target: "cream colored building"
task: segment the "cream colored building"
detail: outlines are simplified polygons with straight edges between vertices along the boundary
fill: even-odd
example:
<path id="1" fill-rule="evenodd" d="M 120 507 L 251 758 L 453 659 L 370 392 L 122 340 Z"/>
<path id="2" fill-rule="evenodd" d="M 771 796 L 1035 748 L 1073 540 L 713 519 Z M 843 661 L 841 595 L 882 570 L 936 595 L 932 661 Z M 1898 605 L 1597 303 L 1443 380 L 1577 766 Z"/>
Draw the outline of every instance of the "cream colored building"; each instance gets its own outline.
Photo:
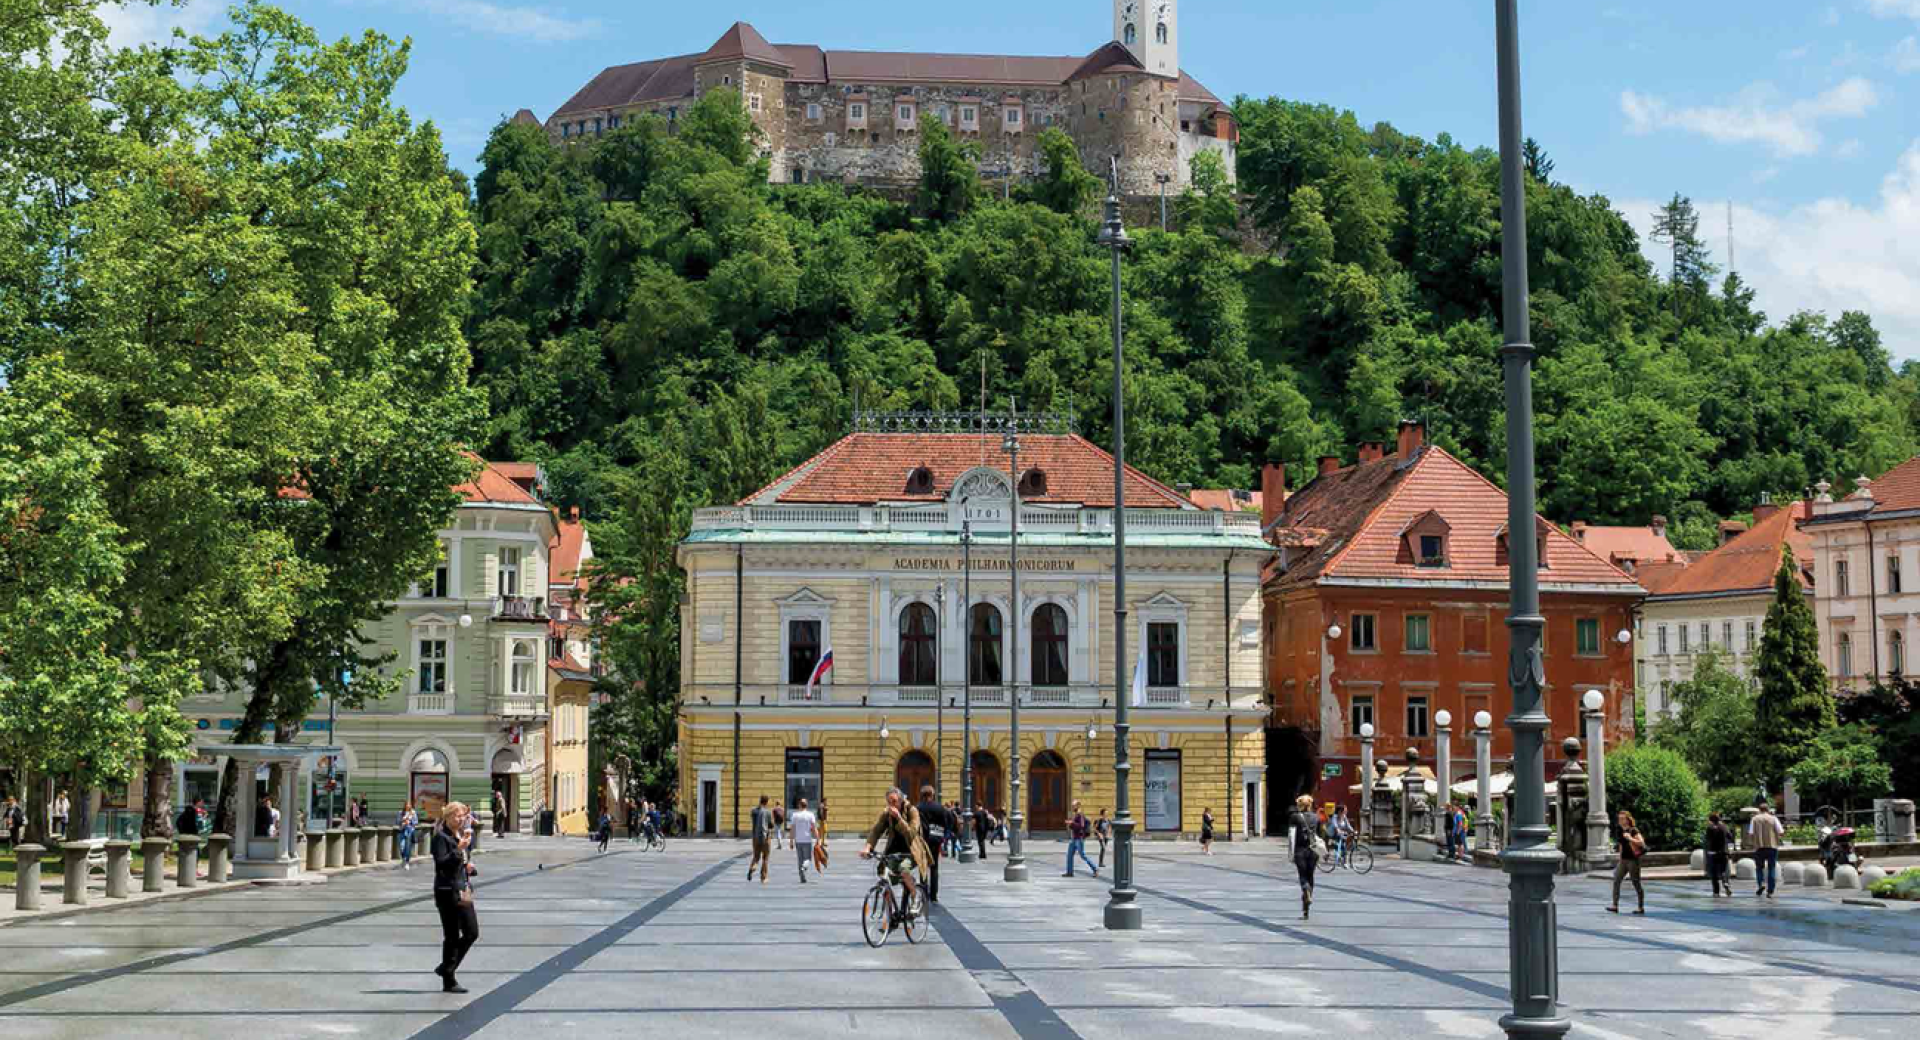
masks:
<path id="1" fill-rule="evenodd" d="M 1877 679 L 1912 675 L 1914 639 L 1920 638 L 1920 457 L 1901 464 L 1877 480 L 1856 479 L 1856 490 L 1841 501 L 1832 500 L 1830 485 L 1822 482 L 1806 529 L 1811 536 L 1820 594 L 1815 601 L 1823 660 L 1835 685 L 1862 690 Z"/>
<path id="2" fill-rule="evenodd" d="M 888 787 L 936 783 L 947 800 L 960 798 L 966 704 L 970 698 L 976 804 L 1007 807 L 1017 758 L 1028 829 L 1058 832 L 1073 800 L 1091 814 L 1113 806 L 1114 706 L 1113 462 L 1102 450 L 1045 419 L 1023 420 L 1019 459 L 1018 608 L 1013 596 L 1012 490 L 1001 432 L 973 434 L 974 418 L 876 419 L 738 505 L 698 511 L 678 558 L 688 577 L 682 623 L 681 807 L 694 833 L 735 834 L 762 795 L 785 802 L 826 797 L 833 831 L 861 830 L 874 819 Z M 1166 486 L 1130 470 L 1126 473 L 1128 675 L 1145 656 L 1147 687 L 1132 715 L 1132 806 L 1147 835 L 1197 834 L 1203 809 L 1212 809 L 1219 838 L 1262 829 L 1264 754 L 1259 574 L 1271 551 L 1259 536 L 1257 516 L 1203 511 Z M 1011 698 L 1020 704 L 1020 748 L 1013 746 Z M 829 650 L 834 663 L 820 683 L 808 681 Z"/>

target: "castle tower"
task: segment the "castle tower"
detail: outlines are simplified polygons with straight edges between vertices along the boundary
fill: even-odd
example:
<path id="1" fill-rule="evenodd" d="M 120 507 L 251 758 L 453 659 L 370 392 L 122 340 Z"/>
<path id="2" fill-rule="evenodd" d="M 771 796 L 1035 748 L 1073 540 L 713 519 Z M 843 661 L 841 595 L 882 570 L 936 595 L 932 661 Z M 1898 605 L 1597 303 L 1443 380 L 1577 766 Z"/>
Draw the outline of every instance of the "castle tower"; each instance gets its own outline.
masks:
<path id="1" fill-rule="evenodd" d="M 1114 0 L 1115 19 L 1114 38 L 1129 50 L 1148 72 L 1176 79 L 1180 74 L 1178 46 L 1179 36 L 1177 0 Z"/>

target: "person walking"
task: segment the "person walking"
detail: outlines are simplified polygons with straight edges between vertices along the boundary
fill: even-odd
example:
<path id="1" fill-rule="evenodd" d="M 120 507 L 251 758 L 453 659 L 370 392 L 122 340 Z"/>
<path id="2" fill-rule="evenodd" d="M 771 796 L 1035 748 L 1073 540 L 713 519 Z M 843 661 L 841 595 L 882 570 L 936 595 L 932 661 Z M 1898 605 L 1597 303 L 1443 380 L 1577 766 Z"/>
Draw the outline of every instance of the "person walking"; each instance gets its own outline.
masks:
<path id="1" fill-rule="evenodd" d="M 362 827 L 364 823 L 361 807 L 357 801 L 349 799 L 347 804 L 346 827 L 356 829 Z"/>
<path id="2" fill-rule="evenodd" d="M 815 816 L 808 808 L 807 798 L 798 798 L 795 810 L 788 819 L 797 861 L 800 883 L 808 883 L 808 869 L 813 860 L 817 831 L 817 821 Z"/>
<path id="3" fill-rule="evenodd" d="M 985 860 L 988 855 L 988 848 L 991 831 L 991 815 L 984 805 L 976 805 L 973 815 L 973 823 L 978 854 L 980 860 Z"/>
<path id="4" fill-rule="evenodd" d="M 493 832 L 496 837 L 503 836 L 506 830 L 506 802 L 503 789 L 497 786 L 492 793 L 490 804 Z"/>
<path id="5" fill-rule="evenodd" d="M 1724 894 L 1731 897 L 1733 893 L 1728 875 L 1729 853 L 1733 835 L 1731 829 L 1726 826 L 1719 812 L 1710 813 L 1704 842 L 1707 871 L 1714 897 L 1720 896 L 1724 889 Z"/>
<path id="6" fill-rule="evenodd" d="M 1318 815 L 1314 812 L 1312 796 L 1303 794 L 1297 798 L 1289 820 L 1289 829 L 1293 860 L 1301 889 L 1302 920 L 1310 919 L 1310 910 L 1313 898 L 1315 878 L 1320 852 L 1316 845 L 1321 824 Z"/>
<path id="7" fill-rule="evenodd" d="M 0 823 L 4 823 L 7 833 L 10 848 L 17 848 L 21 843 L 26 824 L 26 816 L 16 797 L 9 795 L 6 800 L 4 808 L 0 810 Z"/>
<path id="8" fill-rule="evenodd" d="M 1007 841 L 1007 816 L 1004 809 L 996 807 L 993 814 L 995 843 L 1002 843 Z"/>
<path id="9" fill-rule="evenodd" d="M 1213 831 L 1213 819 L 1210 808 L 1203 808 L 1201 823 L 1201 832 L 1200 841 L 1203 855 L 1212 855 Z"/>
<path id="10" fill-rule="evenodd" d="M 929 783 L 921 788 L 921 802 L 916 808 L 919 818 L 922 839 L 929 852 L 926 893 L 928 902 L 939 903 L 939 864 L 945 850 L 947 836 L 954 831 L 956 824 L 947 809 L 936 798 L 934 788 Z"/>
<path id="11" fill-rule="evenodd" d="M 772 831 L 773 849 L 784 849 L 783 837 L 786 826 L 786 811 L 783 804 L 776 803 L 772 807 L 773 827 Z"/>
<path id="12" fill-rule="evenodd" d="M 1622 810 L 1617 814 L 1614 833 L 1619 849 L 1619 855 L 1614 872 L 1611 904 L 1607 908 L 1608 912 L 1618 913 L 1622 880 L 1630 876 L 1638 903 L 1634 914 L 1645 914 L 1641 866 L 1646 849 L 1646 843 L 1630 812 Z"/>
<path id="13" fill-rule="evenodd" d="M 1108 810 L 1103 807 L 1100 811 L 1097 819 L 1094 824 L 1094 834 L 1099 844 L 1099 867 L 1104 867 L 1111 834 L 1111 822 L 1108 817 Z"/>
<path id="14" fill-rule="evenodd" d="M 752 857 L 747 872 L 747 880 L 752 881 L 755 866 L 759 866 L 761 883 L 765 884 L 770 863 L 770 834 L 773 828 L 773 815 L 770 809 L 768 796 L 761 795 L 758 806 L 751 811 Z"/>
<path id="15" fill-rule="evenodd" d="M 1094 877 L 1098 878 L 1098 868 L 1087 856 L 1085 850 L 1085 842 L 1092 829 L 1092 825 L 1081 811 L 1080 803 L 1074 802 L 1068 822 L 1069 836 L 1066 859 L 1066 870 L 1063 877 L 1075 877 L 1075 863 L 1074 858 L 1077 854 L 1082 862 L 1086 864 Z"/>
<path id="16" fill-rule="evenodd" d="M 1753 838 L 1757 888 L 1756 897 L 1774 898 L 1778 875 L 1778 858 L 1784 832 L 1784 828 L 1769 806 L 1763 802 L 1750 823 L 1750 833 Z"/>
<path id="17" fill-rule="evenodd" d="M 480 934 L 471 878 L 478 873 L 470 861 L 472 836 L 471 811 L 463 802 L 448 802 L 431 836 L 431 853 L 434 863 L 433 899 L 443 930 L 442 957 L 434 972 L 443 979 L 443 992 L 461 994 L 468 992 L 457 980 L 456 971 Z"/>
<path id="18" fill-rule="evenodd" d="M 418 824 L 418 816 L 411 802 L 405 802 L 397 817 L 399 851 L 403 870 L 409 870 L 414 849 L 416 831 Z"/>
<path id="19" fill-rule="evenodd" d="M 596 834 L 599 853 L 604 854 L 608 851 L 613 829 L 613 818 L 610 812 L 603 808 L 597 821 Z"/>
<path id="20" fill-rule="evenodd" d="M 196 836 L 200 834 L 203 820 L 205 816 L 205 805 L 203 799 L 196 799 L 193 803 L 185 806 L 176 822 L 176 833 L 179 835 Z"/>
<path id="21" fill-rule="evenodd" d="M 67 838 L 67 830 L 70 817 L 70 802 L 66 791 L 60 790 L 57 795 L 52 805 L 52 820 L 54 829 L 63 839 Z"/>

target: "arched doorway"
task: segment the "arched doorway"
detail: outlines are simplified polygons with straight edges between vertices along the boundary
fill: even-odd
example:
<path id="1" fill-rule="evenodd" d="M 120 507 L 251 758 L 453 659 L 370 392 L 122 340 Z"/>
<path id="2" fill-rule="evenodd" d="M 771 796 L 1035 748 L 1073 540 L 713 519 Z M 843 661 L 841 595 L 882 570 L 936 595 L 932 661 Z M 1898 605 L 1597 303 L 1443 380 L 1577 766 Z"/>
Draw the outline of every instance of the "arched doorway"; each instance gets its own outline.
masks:
<path id="1" fill-rule="evenodd" d="M 895 785 L 906 794 L 910 802 L 918 803 L 922 786 L 934 784 L 935 764 L 929 754 L 916 749 L 903 753 L 896 766 Z"/>
<path id="2" fill-rule="evenodd" d="M 990 751 L 978 750 L 972 754 L 972 787 L 975 806 L 997 811 L 1004 809 L 1003 772 L 999 761 Z"/>
<path id="3" fill-rule="evenodd" d="M 1033 756 L 1028 779 L 1029 801 L 1026 824 L 1029 831 L 1065 831 L 1068 803 L 1068 776 L 1066 762 L 1056 751 L 1044 750 Z"/>

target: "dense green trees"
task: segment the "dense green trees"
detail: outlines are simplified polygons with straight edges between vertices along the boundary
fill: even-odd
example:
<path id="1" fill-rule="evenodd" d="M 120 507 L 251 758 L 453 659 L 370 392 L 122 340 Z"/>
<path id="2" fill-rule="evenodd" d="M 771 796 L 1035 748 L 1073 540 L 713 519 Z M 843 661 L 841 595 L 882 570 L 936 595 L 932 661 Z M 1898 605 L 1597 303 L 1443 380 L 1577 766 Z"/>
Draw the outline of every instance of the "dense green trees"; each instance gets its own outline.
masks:
<path id="1" fill-rule="evenodd" d="M 1754 674 L 1760 688 L 1756 704 L 1754 737 L 1762 770 L 1769 790 L 1777 789 L 1793 766 L 1809 757 L 1822 735 L 1836 726 L 1836 705 L 1819 652 L 1817 624 L 1798 579 L 1798 565 L 1790 547 L 1782 545 L 1782 560 L 1774 580 L 1774 602 L 1769 606 Z"/>

